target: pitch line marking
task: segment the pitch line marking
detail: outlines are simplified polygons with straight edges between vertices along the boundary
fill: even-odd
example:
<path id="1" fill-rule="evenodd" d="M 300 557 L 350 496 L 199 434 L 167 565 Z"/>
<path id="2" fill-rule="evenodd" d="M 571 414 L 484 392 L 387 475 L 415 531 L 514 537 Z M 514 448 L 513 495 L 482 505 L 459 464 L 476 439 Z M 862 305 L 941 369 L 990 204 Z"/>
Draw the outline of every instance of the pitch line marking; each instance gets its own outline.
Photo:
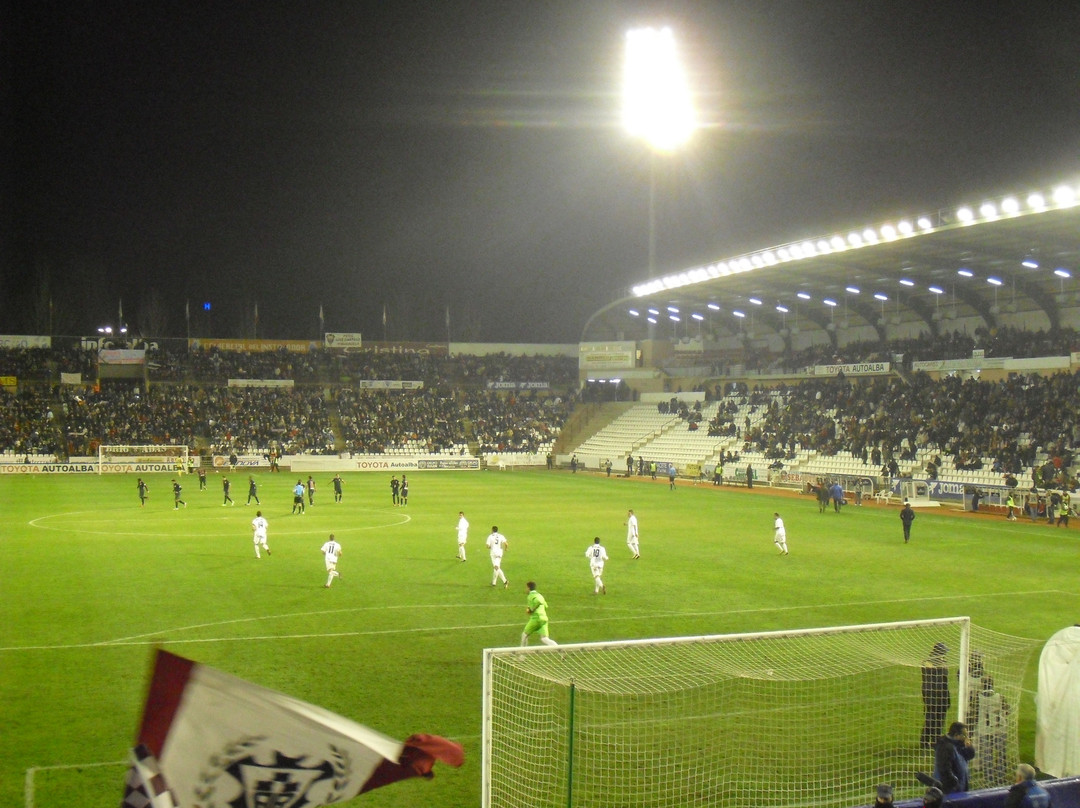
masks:
<path id="1" fill-rule="evenodd" d="M 521 625 L 519 620 L 512 623 L 478 624 L 463 624 L 448 626 L 429 626 L 378 630 L 202 638 L 145 640 L 140 636 L 131 639 L 56 645 L 2 647 L 0 652 L 76 650 L 80 649 L 114 647 L 149 646 L 164 643 L 175 645 L 298 639 L 317 639 L 351 637 L 397 635 L 505 628 Z M 1005 592 L 976 595 L 938 596 L 871 601 L 774 607 L 696 612 L 659 612 L 599 618 L 588 617 L 562 619 L 559 624 L 601 623 L 677 617 L 708 617 L 831 608 L 854 605 L 887 605 L 931 601 L 960 601 L 993 598 L 1053 594 L 1065 594 L 1060 589 L 1021 592 Z M 367 607 L 372 609 L 445 608 L 445 604 L 423 606 Z M 244 618 L 233 622 L 244 622 L 263 618 Z"/>
<path id="2" fill-rule="evenodd" d="M 69 531 L 92 535 L 143 537 L 156 537 L 157 533 L 143 532 L 89 530 L 78 527 L 62 526 L 56 527 L 42 523 L 48 520 L 84 514 L 94 514 L 100 516 L 101 511 L 76 511 L 45 515 L 31 520 L 27 524 L 33 528 L 61 532 Z M 403 518 L 401 520 L 385 524 L 348 527 L 335 529 L 335 533 L 343 534 L 401 526 L 411 522 L 411 515 L 399 512 L 393 515 Z M 311 535 L 325 533 L 323 528 L 308 531 L 292 530 L 284 530 L 275 531 L 275 535 L 283 536 L 302 535 Z M 226 533 L 205 533 L 201 535 L 211 538 L 228 538 L 236 536 L 237 530 Z M 223 514 L 213 517 L 202 517 L 203 522 L 208 520 L 221 521 L 229 517 Z M 384 513 L 385 511 L 365 509 L 360 512 L 375 513 Z"/>

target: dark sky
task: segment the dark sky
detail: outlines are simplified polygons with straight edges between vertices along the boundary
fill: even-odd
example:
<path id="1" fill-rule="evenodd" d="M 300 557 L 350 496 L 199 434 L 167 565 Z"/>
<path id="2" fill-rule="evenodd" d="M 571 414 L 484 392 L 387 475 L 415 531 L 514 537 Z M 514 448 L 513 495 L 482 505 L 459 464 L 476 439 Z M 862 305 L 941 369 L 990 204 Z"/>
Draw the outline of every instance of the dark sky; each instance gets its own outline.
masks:
<path id="1" fill-rule="evenodd" d="M 0 333 L 43 333 L 51 294 L 57 333 L 84 333 L 115 318 L 121 297 L 126 320 L 160 334 L 183 336 L 186 300 L 198 335 L 249 336 L 257 301 L 260 337 L 311 338 L 323 305 L 327 330 L 359 332 L 380 340 L 385 304 L 390 339 L 446 339 L 445 308 L 449 305 L 455 341 L 576 342 L 589 313 L 647 275 L 649 152 L 619 127 L 619 83 L 624 32 L 633 25 L 667 23 L 676 30 L 706 127 L 683 152 L 656 163 L 658 269 L 666 272 L 786 241 L 1071 177 L 1080 145 L 1080 3 L 835 0 L 676 3 L 552 2 L 61 2 L 35 0 L 0 11 L 0 141 L 5 153 L 0 229 Z"/>

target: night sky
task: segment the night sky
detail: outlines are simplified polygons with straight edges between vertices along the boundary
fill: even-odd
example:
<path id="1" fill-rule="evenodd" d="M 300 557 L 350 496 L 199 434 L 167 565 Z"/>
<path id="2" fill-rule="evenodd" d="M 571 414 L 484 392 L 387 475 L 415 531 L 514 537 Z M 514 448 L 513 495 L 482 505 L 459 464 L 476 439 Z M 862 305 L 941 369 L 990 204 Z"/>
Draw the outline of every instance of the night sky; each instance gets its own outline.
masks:
<path id="1" fill-rule="evenodd" d="M 83 334 L 117 319 L 118 300 L 134 328 L 158 337 L 185 335 L 184 305 L 190 300 L 194 335 L 251 336 L 256 302 L 261 338 L 313 338 L 322 304 L 327 331 L 362 331 L 366 340 L 388 337 L 395 340 L 445 340 L 448 305 L 454 341 L 575 342 L 589 314 L 647 276 L 650 151 L 619 127 L 619 86 L 624 33 L 635 24 L 670 24 L 679 41 L 705 127 L 680 154 L 656 159 L 658 271 L 666 272 L 805 237 L 1074 177 L 1080 141 L 1080 2 L 894 2 L 822 0 L 678 3 L 556 2 L 34 2 L 4 4 L 0 21 L 0 145 L 9 157 L 0 168 L 0 333 L 48 333 L 48 299 L 52 298 L 55 334 Z"/>

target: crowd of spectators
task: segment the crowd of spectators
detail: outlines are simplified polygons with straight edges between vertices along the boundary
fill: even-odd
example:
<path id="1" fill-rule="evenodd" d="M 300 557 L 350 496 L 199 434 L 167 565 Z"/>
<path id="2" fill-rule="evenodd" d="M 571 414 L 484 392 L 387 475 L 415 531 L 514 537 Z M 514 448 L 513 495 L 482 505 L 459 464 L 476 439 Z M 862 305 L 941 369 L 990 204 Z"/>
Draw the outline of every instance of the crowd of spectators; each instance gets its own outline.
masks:
<path id="1" fill-rule="evenodd" d="M 335 454 L 335 440 L 327 407 L 320 388 L 285 388 L 227 387 L 206 389 L 200 399 L 198 416 L 205 425 L 207 437 L 214 451 L 219 454 L 264 454 L 273 446 L 282 454 Z"/>
<path id="2" fill-rule="evenodd" d="M 65 447 L 51 397 L 33 390 L 26 391 L 15 394 L 0 389 L 0 406 L 4 415 L 0 420 L 0 449 L 22 455 L 63 452 Z"/>
<path id="3" fill-rule="evenodd" d="M 80 387 L 65 393 L 62 406 L 66 431 L 67 450 L 69 455 L 87 455 L 96 453 L 99 444 L 186 444 L 193 448 L 198 422 L 197 408 L 204 391 L 188 386 L 155 387 L 145 391 L 128 385 L 107 385 L 98 390 Z"/>
<path id="4" fill-rule="evenodd" d="M 467 442 L 458 406 L 451 391 L 445 388 L 424 388 L 415 390 L 359 391 L 347 387 L 338 390 L 336 401 L 346 450 L 353 453 L 366 454 L 379 453 L 421 442 L 425 451 L 437 453 Z"/>
<path id="5" fill-rule="evenodd" d="M 503 394 L 493 392 L 471 391 L 466 394 L 461 415 L 470 421 L 481 452 L 486 453 L 514 451 L 534 453 L 551 444 L 557 437 L 562 426 L 569 416 L 570 406 L 563 397 L 538 394 L 534 392 Z"/>

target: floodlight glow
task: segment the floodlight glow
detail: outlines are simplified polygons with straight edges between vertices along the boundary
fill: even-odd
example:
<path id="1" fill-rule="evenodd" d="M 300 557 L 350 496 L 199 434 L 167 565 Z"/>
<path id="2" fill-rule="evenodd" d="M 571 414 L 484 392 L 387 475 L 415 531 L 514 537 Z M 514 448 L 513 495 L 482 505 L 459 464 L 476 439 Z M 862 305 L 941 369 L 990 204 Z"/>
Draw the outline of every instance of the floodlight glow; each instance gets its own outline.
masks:
<path id="1" fill-rule="evenodd" d="M 852 286 L 848 286 L 844 288 L 848 293 L 857 295 L 860 294 L 860 289 L 856 287 Z"/>
<path id="2" fill-rule="evenodd" d="M 1003 281 L 995 277 L 987 277 L 987 283 L 996 286 L 1003 286 Z"/>
<path id="3" fill-rule="evenodd" d="M 957 274 L 963 277 L 969 278 L 973 277 L 973 272 L 967 269 L 959 269 Z"/>
<path id="4" fill-rule="evenodd" d="M 1029 208 L 1038 211 L 1044 210 L 1046 207 L 1046 202 L 1044 196 L 1039 193 L 1033 193 L 1027 197 L 1027 204 Z"/>
<path id="5" fill-rule="evenodd" d="M 838 305 L 836 301 L 829 298 L 824 298 L 822 302 L 826 305 L 831 307 L 835 307 Z"/>
<path id="6" fill-rule="evenodd" d="M 822 239 L 818 241 L 816 245 L 816 249 L 819 253 L 824 254 L 828 254 L 832 251 L 832 247 L 827 240 Z"/>
<path id="7" fill-rule="evenodd" d="M 879 239 L 878 234 L 873 228 L 868 228 L 863 231 L 862 236 L 864 242 L 871 244 L 877 243 Z"/>
<path id="8" fill-rule="evenodd" d="M 1067 278 L 1071 277 L 1071 273 L 1067 269 L 1061 268 L 1055 269 L 1053 274 L 1061 278 Z"/>
<path id="9" fill-rule="evenodd" d="M 751 297 L 747 299 L 751 303 L 755 305 L 761 306 L 763 302 L 759 299 L 755 297 Z"/>
<path id="10" fill-rule="evenodd" d="M 694 313 L 690 316 L 694 319 L 700 322 L 700 321 L 704 321 L 704 316 L 698 313 Z"/>
<path id="11" fill-rule="evenodd" d="M 847 244 L 841 236 L 836 235 L 831 238 L 830 243 L 832 249 L 839 251 L 846 249 Z"/>
<path id="12" fill-rule="evenodd" d="M 732 312 L 733 316 L 740 318 L 745 318 L 746 315 L 741 311 L 737 310 L 733 310 Z"/>
<path id="13" fill-rule="evenodd" d="M 1020 206 L 1018 200 L 1014 197 L 1007 197 L 1000 202 L 1001 211 L 1007 215 L 1014 215 L 1019 212 Z"/>
<path id="14" fill-rule="evenodd" d="M 778 261 L 777 255 L 770 250 L 763 252 L 762 256 L 764 263 L 769 266 L 775 265 Z M 781 256 L 785 252 L 781 249 Z M 783 260 L 787 260 L 786 255 Z"/>
<path id="15" fill-rule="evenodd" d="M 657 324 L 657 319 L 651 316 L 647 318 L 648 322 L 654 325 Z"/>
<path id="16" fill-rule="evenodd" d="M 1021 262 L 1021 266 L 1030 269 L 1038 269 L 1039 265 L 1037 261 L 1031 258 L 1027 258 Z"/>
<path id="17" fill-rule="evenodd" d="M 956 219 L 963 224 L 970 224 L 975 218 L 974 212 L 969 207 L 961 207 L 956 212 Z"/>
<path id="18" fill-rule="evenodd" d="M 1076 196 L 1075 190 L 1068 186 L 1060 186 L 1053 191 L 1052 196 L 1054 203 L 1060 207 L 1066 207 L 1075 204 Z"/>
<path id="19" fill-rule="evenodd" d="M 805 256 L 813 256 L 816 252 L 816 248 L 814 244 L 809 241 L 805 241 L 799 246 Z"/>
<path id="20" fill-rule="evenodd" d="M 808 301 L 812 299 L 810 294 L 799 291 L 796 296 L 801 299 Z"/>
<path id="21" fill-rule="evenodd" d="M 888 224 L 881 227 L 881 235 L 885 240 L 890 241 L 894 240 L 898 237 L 897 228 L 890 224 Z"/>
<path id="22" fill-rule="evenodd" d="M 897 229 L 899 233 L 906 236 L 911 234 L 914 229 L 912 225 L 909 221 L 905 220 L 901 220 L 897 225 Z"/>
<path id="23" fill-rule="evenodd" d="M 718 311 L 720 310 L 720 306 L 714 303 L 710 303 L 706 305 L 710 309 L 714 311 Z"/>
<path id="24" fill-rule="evenodd" d="M 996 206 L 993 203 L 987 202 L 980 207 L 979 212 L 982 217 L 986 219 L 993 219 L 997 217 L 998 213 Z"/>
<path id="25" fill-rule="evenodd" d="M 658 310 L 654 308 L 649 308 L 648 310 L 649 314 L 654 315 L 652 316 L 657 316 L 660 314 L 659 310 Z"/>
<path id="26" fill-rule="evenodd" d="M 779 312 L 783 314 L 789 313 L 789 309 L 785 306 L 779 304 L 775 307 L 778 312 Z"/>
<path id="27" fill-rule="evenodd" d="M 940 287 L 936 286 L 930 286 L 929 291 L 934 294 L 939 295 L 944 294 L 944 290 Z"/>
<path id="28" fill-rule="evenodd" d="M 882 293 L 875 293 L 874 296 L 875 299 L 882 302 L 888 302 L 888 296 Z"/>
<path id="29" fill-rule="evenodd" d="M 634 309 L 629 309 L 628 311 L 630 315 L 636 317 L 640 316 L 640 314 L 638 310 Z"/>
<path id="30" fill-rule="evenodd" d="M 863 240 L 861 236 L 857 233 L 853 233 L 848 234 L 847 240 L 848 244 L 853 247 L 858 247 L 863 244 Z"/>
<path id="31" fill-rule="evenodd" d="M 790 261 L 793 257 L 798 257 L 793 254 L 797 247 L 790 248 L 782 247 L 777 250 L 777 255 L 780 261 Z"/>
<path id="32" fill-rule="evenodd" d="M 675 314 L 671 314 L 670 316 L 669 314 L 669 319 L 674 322 L 680 322 L 681 318 Z"/>
<path id="33" fill-rule="evenodd" d="M 679 309 L 678 307 L 671 306 L 667 306 L 666 309 L 668 312 L 678 314 L 680 310 Z"/>
<path id="34" fill-rule="evenodd" d="M 900 284 L 907 287 L 911 287 L 915 286 L 915 282 L 907 278 L 903 278 L 899 280 Z"/>
<path id="35" fill-rule="evenodd" d="M 931 220 L 927 217 L 923 216 L 918 219 L 916 223 L 918 227 L 922 230 L 926 232 L 933 230 L 933 224 Z"/>
<path id="36" fill-rule="evenodd" d="M 670 151 L 686 143 L 696 128 L 694 109 L 685 73 L 679 62 L 672 30 L 666 27 L 661 29 L 649 28 L 627 31 L 626 42 L 623 93 L 623 124 L 631 136 L 644 138 L 652 148 L 661 151 Z"/>
<path id="37" fill-rule="evenodd" d="M 750 261 L 754 268 L 762 268 L 765 264 L 764 260 L 760 254 L 756 254 L 751 257 Z"/>

